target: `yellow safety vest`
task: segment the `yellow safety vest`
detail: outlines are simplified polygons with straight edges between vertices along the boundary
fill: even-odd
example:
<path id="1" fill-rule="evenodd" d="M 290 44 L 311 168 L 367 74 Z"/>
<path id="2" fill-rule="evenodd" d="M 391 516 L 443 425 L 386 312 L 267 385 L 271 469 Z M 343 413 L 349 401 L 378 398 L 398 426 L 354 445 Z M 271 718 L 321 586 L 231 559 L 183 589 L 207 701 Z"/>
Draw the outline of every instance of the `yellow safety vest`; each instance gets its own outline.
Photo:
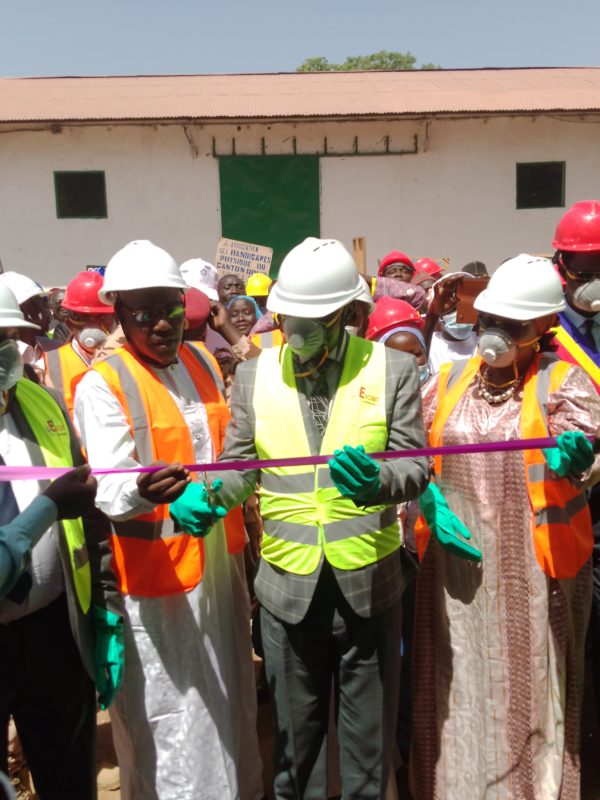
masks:
<path id="1" fill-rule="evenodd" d="M 28 379 L 20 379 L 16 386 L 16 398 L 41 452 L 44 465 L 51 467 L 73 467 L 73 457 L 71 447 L 71 436 L 62 411 L 56 402 L 48 392 Z M 75 591 L 81 608 L 84 614 L 89 610 L 91 599 L 91 573 L 82 519 L 64 519 L 58 523 L 63 532 L 67 546 Z"/>
<path id="2" fill-rule="evenodd" d="M 328 465 L 262 469 L 261 510 L 264 526 L 261 555 L 268 562 L 289 572 L 302 575 L 310 574 L 318 567 L 323 553 L 334 567 L 346 570 L 357 569 L 380 560 L 400 547 L 400 535 L 395 505 L 374 505 L 365 509 L 357 507 L 352 500 L 342 497 L 332 481 Z M 350 336 L 341 376 L 319 454 L 330 454 L 344 445 L 363 445 L 367 452 L 386 450 L 388 438 L 385 402 L 386 367 L 385 349 L 382 345 Z M 302 416 L 293 369 L 292 354 L 287 345 L 283 348 L 281 365 L 279 349 L 265 349 L 258 358 L 253 402 L 256 424 L 255 439 L 258 456 L 262 459 L 309 456 L 311 452 Z"/>

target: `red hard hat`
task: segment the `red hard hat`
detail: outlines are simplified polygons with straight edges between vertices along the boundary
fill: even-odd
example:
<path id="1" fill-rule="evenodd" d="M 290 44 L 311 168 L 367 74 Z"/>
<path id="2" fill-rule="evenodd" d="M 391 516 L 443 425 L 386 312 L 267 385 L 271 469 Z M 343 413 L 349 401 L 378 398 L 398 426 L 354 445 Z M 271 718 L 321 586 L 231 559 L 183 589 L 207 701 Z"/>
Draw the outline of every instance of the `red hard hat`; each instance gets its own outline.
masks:
<path id="1" fill-rule="evenodd" d="M 556 229 L 552 246 L 558 250 L 576 252 L 583 252 L 600 251 L 600 201 L 595 200 L 577 202 L 563 215 Z"/>
<path id="2" fill-rule="evenodd" d="M 369 317 L 369 323 L 366 335 L 366 339 L 372 339 L 399 325 L 408 325 L 422 330 L 424 325 L 424 321 L 416 310 L 408 303 L 402 300 L 395 299 L 388 297 L 382 297 L 375 303 L 375 309 Z"/>
<path id="3" fill-rule="evenodd" d="M 443 271 L 439 264 L 430 258 L 425 257 L 414 261 L 414 265 L 416 269 L 427 273 L 434 278 L 442 277 Z"/>
<path id="4" fill-rule="evenodd" d="M 410 258 L 404 253 L 400 251 L 393 250 L 381 259 L 378 271 L 378 276 L 381 277 L 386 267 L 398 263 L 407 265 L 414 270 L 414 265 Z"/>
<path id="5" fill-rule="evenodd" d="M 79 273 L 67 284 L 62 307 L 70 311 L 86 314 L 109 314 L 114 313 L 114 308 L 99 301 L 98 292 L 103 287 L 104 278 L 96 271 L 84 271 Z"/>

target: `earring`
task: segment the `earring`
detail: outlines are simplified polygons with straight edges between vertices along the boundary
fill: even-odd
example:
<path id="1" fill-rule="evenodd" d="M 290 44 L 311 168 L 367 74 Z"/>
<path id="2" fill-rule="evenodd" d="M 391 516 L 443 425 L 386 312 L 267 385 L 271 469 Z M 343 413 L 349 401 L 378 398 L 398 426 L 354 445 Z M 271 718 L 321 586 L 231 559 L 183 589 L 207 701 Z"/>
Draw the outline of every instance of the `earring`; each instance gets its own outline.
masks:
<path id="1" fill-rule="evenodd" d="M 541 347 L 539 340 L 533 344 L 533 349 L 536 353 L 540 351 Z"/>

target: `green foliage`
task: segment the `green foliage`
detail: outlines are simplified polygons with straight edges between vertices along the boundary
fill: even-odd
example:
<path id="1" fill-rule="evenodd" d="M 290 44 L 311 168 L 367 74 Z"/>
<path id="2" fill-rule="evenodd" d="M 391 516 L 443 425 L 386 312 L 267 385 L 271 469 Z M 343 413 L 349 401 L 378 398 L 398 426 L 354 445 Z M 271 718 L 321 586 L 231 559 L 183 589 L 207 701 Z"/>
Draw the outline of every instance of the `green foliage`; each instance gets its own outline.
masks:
<path id="1" fill-rule="evenodd" d="M 322 56 L 308 58 L 297 68 L 297 72 L 346 71 L 385 70 L 410 70 L 415 69 L 417 58 L 410 52 L 404 53 L 385 50 L 365 56 L 350 56 L 341 64 L 330 63 L 327 58 Z M 440 69 L 439 65 L 429 63 L 421 65 L 420 69 Z"/>

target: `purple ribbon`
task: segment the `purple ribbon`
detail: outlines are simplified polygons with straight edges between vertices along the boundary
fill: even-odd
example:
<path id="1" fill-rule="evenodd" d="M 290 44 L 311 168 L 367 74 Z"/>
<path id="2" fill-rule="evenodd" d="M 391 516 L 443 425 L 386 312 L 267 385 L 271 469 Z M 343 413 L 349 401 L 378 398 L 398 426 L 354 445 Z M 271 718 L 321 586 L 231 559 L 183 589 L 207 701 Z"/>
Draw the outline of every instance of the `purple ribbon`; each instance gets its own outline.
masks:
<path id="1" fill-rule="evenodd" d="M 408 450 L 375 452 L 368 455 L 377 460 L 457 455 L 493 452 L 505 452 L 521 450 L 550 448 L 557 446 L 557 439 L 552 437 L 487 442 L 429 447 Z M 327 463 L 334 455 L 319 455 L 315 456 L 225 461 L 200 464 L 183 465 L 191 472 L 210 472 L 236 470 L 248 470 L 292 466 L 315 466 Z M 69 471 L 69 468 L 57 467 L 23 466 L 8 466 L 0 466 L 0 480 L 6 481 L 19 480 L 52 480 Z M 93 475 L 148 473 L 158 471 L 163 466 L 152 466 L 129 468 L 92 468 Z M 590 441 L 594 442 L 594 437 L 590 436 Z"/>

